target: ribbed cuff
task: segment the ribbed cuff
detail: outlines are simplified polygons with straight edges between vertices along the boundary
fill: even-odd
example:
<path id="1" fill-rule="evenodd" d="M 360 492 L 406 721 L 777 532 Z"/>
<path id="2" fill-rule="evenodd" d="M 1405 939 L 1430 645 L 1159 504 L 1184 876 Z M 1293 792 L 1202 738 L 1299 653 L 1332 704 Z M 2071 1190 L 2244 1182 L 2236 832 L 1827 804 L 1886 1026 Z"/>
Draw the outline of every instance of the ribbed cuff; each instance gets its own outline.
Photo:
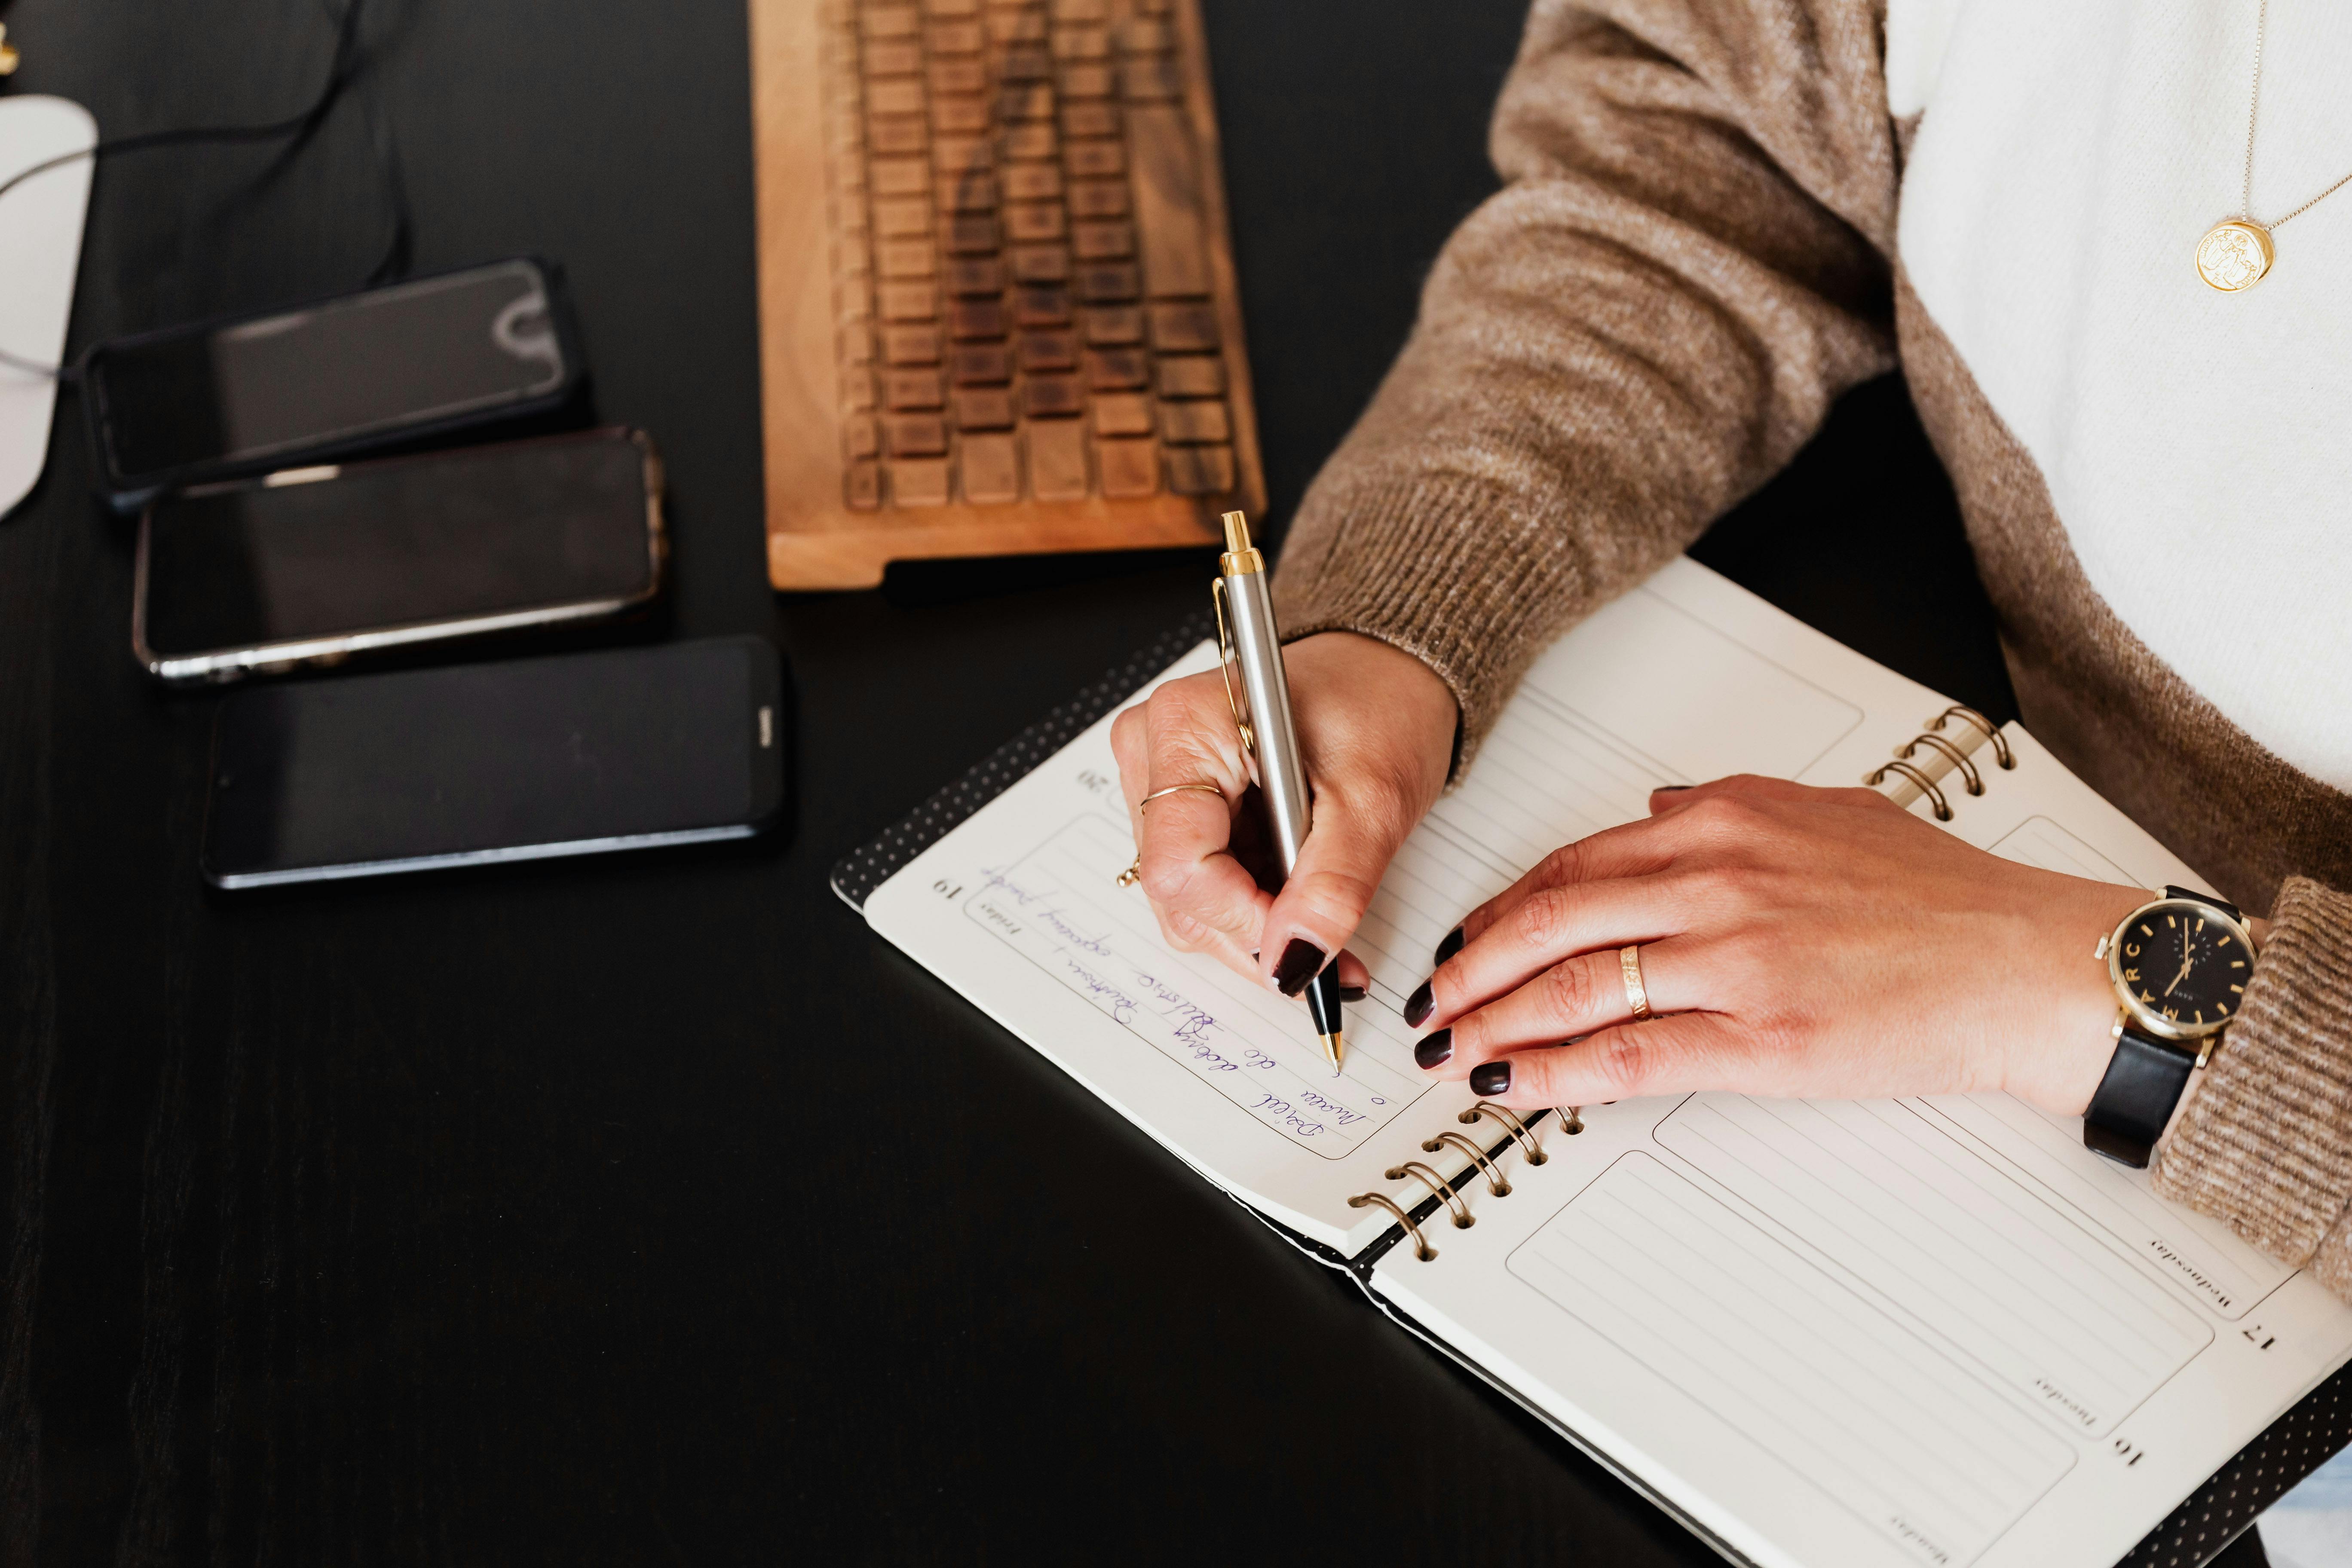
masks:
<path id="1" fill-rule="evenodd" d="M 1425 473 L 1311 495 L 1276 569 L 1277 612 L 1288 640 L 1336 629 L 1359 633 L 1395 646 L 1426 663 L 1451 688 L 1460 708 L 1461 727 L 1454 770 L 1458 778 L 1536 654 L 1615 587 L 1628 586 L 1661 563 L 1631 565 L 1608 584 L 1568 547 L 1557 520 L 1534 520 L 1493 485 L 1457 474 Z"/>
<path id="2" fill-rule="evenodd" d="M 2271 931 L 2247 984 L 2242 1008 L 2206 1070 L 2206 1079 L 2157 1152 L 2151 1173 L 2158 1194 L 2228 1221 L 2245 1239 L 2284 1262 L 2313 1266 L 2334 1292 L 2352 1300 L 2352 1241 L 2344 1226 L 2352 1196 L 2352 898 L 2302 877 L 2284 883 L 2273 909 Z"/>

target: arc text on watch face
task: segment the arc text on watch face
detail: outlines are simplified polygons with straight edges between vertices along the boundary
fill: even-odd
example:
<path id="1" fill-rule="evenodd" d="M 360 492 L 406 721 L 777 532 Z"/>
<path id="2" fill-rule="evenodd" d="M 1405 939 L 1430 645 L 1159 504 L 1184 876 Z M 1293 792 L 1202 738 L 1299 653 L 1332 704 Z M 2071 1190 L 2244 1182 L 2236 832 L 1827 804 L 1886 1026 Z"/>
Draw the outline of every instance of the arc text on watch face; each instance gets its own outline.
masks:
<path id="1" fill-rule="evenodd" d="M 2186 905 L 2150 909 L 2136 915 L 2123 932 L 2116 971 L 2132 995 L 2152 1017 L 2160 1017 L 2179 1030 L 2219 1028 L 2237 1015 L 2251 969 L 2251 956 L 2241 935 L 2203 910 Z"/>

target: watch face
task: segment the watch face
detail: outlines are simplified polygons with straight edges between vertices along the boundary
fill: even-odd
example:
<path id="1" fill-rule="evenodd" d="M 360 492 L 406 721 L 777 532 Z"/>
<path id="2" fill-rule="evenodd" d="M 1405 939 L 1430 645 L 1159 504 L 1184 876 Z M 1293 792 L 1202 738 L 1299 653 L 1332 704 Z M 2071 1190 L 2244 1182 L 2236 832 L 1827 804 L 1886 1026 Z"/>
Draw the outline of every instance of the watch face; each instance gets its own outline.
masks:
<path id="1" fill-rule="evenodd" d="M 2177 1038 L 2200 1037 L 2221 1029 L 2237 1016 L 2252 963 L 2243 931 L 2206 905 L 2168 900 L 2151 906 L 2129 917 L 2111 954 L 2111 970 L 2121 992 L 2128 995 L 2142 1022 L 2157 1033 Z"/>

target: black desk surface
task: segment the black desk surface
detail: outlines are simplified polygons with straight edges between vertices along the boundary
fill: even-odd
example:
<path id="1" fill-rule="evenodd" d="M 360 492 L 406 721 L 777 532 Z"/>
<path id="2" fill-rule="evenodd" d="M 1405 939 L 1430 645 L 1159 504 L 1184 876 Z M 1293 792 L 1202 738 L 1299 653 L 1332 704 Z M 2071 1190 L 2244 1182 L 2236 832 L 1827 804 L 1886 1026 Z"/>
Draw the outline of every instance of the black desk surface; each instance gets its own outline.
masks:
<path id="1" fill-rule="evenodd" d="M 1705 1550 L 1561 1443 L 1427 1352 L 869 932 L 825 888 L 829 862 L 1203 597 L 1207 556 L 931 566 L 874 594 L 779 599 L 763 584 L 746 33 L 737 0 L 373 0 L 374 71 L 305 152 L 151 152 L 100 170 L 72 342 L 335 289 L 365 274 L 384 238 L 370 118 L 391 129 L 416 211 L 420 268 L 537 250 L 569 266 L 604 416 L 652 429 L 668 456 L 677 548 L 672 612 L 636 637 L 763 632 L 786 652 L 794 698 L 795 807 L 771 842 L 241 897 L 207 894 L 194 868 L 211 695 L 164 695 L 129 655 L 130 532 L 94 506 L 70 394 L 43 487 L 0 531 L 0 1562 L 340 1560 L 713 1562 L 817 1550 L 840 1558 L 1358 1556 L 1372 1561 L 1703 1563 Z M 1209 0 L 1234 224 L 1277 522 L 1370 394 L 1410 322 L 1419 279 L 1449 226 L 1491 189 L 1484 125 L 1519 25 L 1517 0 Z M 1850 397 L 1821 444 L 1700 547 L 1708 562 L 1878 658 L 2004 717 L 2010 698 L 1950 501 L 1897 384 Z M 76 97 L 110 132 L 279 116 L 315 90 L 331 30 L 319 0 L 19 0 L 5 16 L 27 60 L 11 90 Z"/>

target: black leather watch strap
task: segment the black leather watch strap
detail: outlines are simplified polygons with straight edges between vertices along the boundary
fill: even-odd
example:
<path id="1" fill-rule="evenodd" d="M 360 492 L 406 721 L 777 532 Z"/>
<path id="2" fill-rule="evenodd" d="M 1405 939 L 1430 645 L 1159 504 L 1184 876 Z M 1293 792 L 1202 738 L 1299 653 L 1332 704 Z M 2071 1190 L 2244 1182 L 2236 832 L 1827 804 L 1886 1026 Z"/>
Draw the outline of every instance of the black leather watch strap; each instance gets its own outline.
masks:
<path id="1" fill-rule="evenodd" d="M 2244 920 L 2242 913 L 2237 907 L 2217 897 L 2178 886 L 2168 885 L 2163 891 L 2168 898 L 2190 900 L 2218 907 L 2224 911 L 2233 920 L 2242 923 Z"/>
<path id="2" fill-rule="evenodd" d="M 2196 1052 L 2149 1037 L 2127 1026 L 2120 1034 L 2115 1054 L 2084 1114 L 2084 1137 L 2086 1147 L 2120 1163 L 2143 1169 L 2187 1087 L 2196 1061 Z"/>

